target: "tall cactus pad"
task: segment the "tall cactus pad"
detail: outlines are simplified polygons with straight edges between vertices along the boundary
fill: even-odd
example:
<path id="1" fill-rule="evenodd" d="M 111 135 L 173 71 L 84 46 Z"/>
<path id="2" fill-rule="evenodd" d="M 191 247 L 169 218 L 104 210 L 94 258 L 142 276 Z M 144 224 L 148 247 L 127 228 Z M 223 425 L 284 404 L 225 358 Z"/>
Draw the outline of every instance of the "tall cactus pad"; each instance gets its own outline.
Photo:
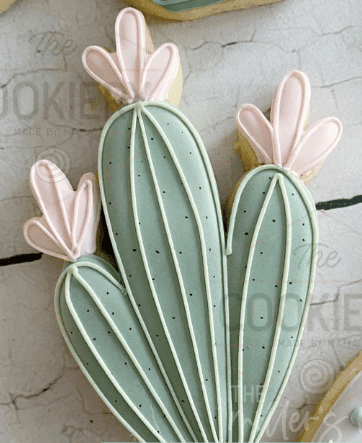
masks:
<path id="1" fill-rule="evenodd" d="M 259 441 L 268 421 L 280 398 L 292 368 L 305 322 L 312 290 L 316 261 L 317 231 L 315 207 L 307 190 L 293 175 L 274 165 L 268 165 L 257 168 L 246 175 L 240 183 L 235 196 L 230 221 L 227 245 L 230 306 L 231 349 L 233 397 L 233 441 Z"/>
<path id="2" fill-rule="evenodd" d="M 138 439 L 149 441 L 178 441 L 192 438 L 186 427 L 164 380 L 150 348 L 144 338 L 144 334 L 125 289 L 119 283 L 119 275 L 108 262 L 97 256 L 81 257 L 76 263 L 67 266 L 60 277 L 57 287 L 55 305 L 58 321 L 64 337 L 79 365 L 96 390 L 114 413 Z"/>
<path id="3" fill-rule="evenodd" d="M 227 388 L 227 329 L 224 244 L 222 223 L 216 185 L 202 141 L 186 118 L 172 106 L 162 102 L 138 102 L 118 111 L 105 126 L 100 142 L 99 171 L 101 192 L 108 228 L 118 264 L 131 300 L 134 304 L 146 336 L 178 406 L 182 411 L 188 424 L 193 430 L 197 439 L 210 441 L 225 440 L 227 435 L 227 401 L 230 397 Z"/>

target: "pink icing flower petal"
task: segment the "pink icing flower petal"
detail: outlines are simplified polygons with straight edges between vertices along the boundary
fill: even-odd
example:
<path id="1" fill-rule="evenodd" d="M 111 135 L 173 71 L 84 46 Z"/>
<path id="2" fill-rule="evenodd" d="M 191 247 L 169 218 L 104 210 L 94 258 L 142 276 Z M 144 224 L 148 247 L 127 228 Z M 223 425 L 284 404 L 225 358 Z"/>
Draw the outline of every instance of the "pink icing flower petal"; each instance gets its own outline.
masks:
<path id="1" fill-rule="evenodd" d="M 268 164 L 273 163 L 272 128 L 269 122 L 256 106 L 249 104 L 240 107 L 236 115 L 236 123 L 240 130 L 252 146 L 255 151 L 260 163 Z"/>
<path id="2" fill-rule="evenodd" d="M 146 25 L 142 13 L 132 8 L 125 8 L 118 14 L 115 26 L 116 48 L 116 52 L 124 84 L 129 98 L 134 98 L 140 95 L 141 74 L 144 68 L 146 55 L 145 40 Z"/>
<path id="3" fill-rule="evenodd" d="M 271 123 L 273 128 L 274 162 L 279 165 L 285 165 L 288 159 L 298 143 L 303 133 L 303 129 L 308 115 L 311 93 L 310 84 L 308 78 L 304 73 L 297 71 L 292 71 L 284 77 L 278 87 L 275 93 L 272 106 L 271 119 Z"/>
<path id="4" fill-rule="evenodd" d="M 145 66 L 141 82 L 141 88 L 140 95 L 146 100 L 156 100 L 154 99 L 165 100 L 173 82 L 177 74 L 179 63 L 179 56 L 177 47 L 174 44 L 168 43 L 159 47 L 149 58 Z"/>
<path id="5" fill-rule="evenodd" d="M 343 131 L 341 122 L 337 118 L 331 117 L 316 122 L 306 131 L 286 165 L 286 167 L 290 168 L 297 172 L 299 176 L 312 170 L 323 162 L 326 158 L 337 145 L 341 137 Z"/>
<path id="6" fill-rule="evenodd" d="M 96 46 L 90 46 L 84 50 L 82 57 L 82 62 L 85 69 L 90 76 L 104 87 L 106 87 L 115 98 L 127 101 L 128 97 L 127 93 L 123 85 L 125 82 L 122 76 L 121 71 L 116 54 L 111 54 L 103 48 Z"/>
<path id="7" fill-rule="evenodd" d="M 64 173 L 54 164 L 46 160 L 40 160 L 31 168 L 30 182 L 33 193 L 43 214 L 41 218 L 33 218 L 24 224 L 24 235 L 26 240 L 31 246 L 40 251 L 68 261 L 75 261 L 78 257 L 95 252 L 96 246 L 95 236 L 100 214 L 100 199 L 98 185 L 93 174 L 85 174 L 80 181 L 77 191 L 73 189 Z"/>

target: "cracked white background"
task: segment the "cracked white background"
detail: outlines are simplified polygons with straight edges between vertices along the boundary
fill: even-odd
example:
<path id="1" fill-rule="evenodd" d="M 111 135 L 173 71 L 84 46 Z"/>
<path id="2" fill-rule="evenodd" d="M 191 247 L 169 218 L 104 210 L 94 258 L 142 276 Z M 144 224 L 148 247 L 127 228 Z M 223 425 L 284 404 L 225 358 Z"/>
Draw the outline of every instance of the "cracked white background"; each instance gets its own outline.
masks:
<path id="1" fill-rule="evenodd" d="M 181 108 L 199 131 L 207 147 L 215 172 L 222 200 L 229 194 L 242 174 L 242 167 L 232 148 L 236 138 L 234 119 L 235 109 L 243 103 L 253 103 L 266 113 L 278 82 L 290 69 L 300 69 L 308 74 L 312 85 L 311 120 L 336 114 L 344 123 L 344 133 L 341 143 L 328 159 L 315 179 L 308 186 L 316 203 L 341 198 L 351 198 L 362 193 L 362 2 L 358 0 L 286 0 L 278 3 L 249 10 L 232 12 L 191 22 L 175 23 L 148 20 L 155 45 L 170 41 L 179 47 L 183 66 L 184 84 Z M 98 95 L 81 64 L 81 53 L 86 46 L 96 44 L 114 49 L 113 31 L 115 18 L 123 3 L 115 0 L 19 0 L 10 10 L 0 16 L 0 212 L 0 259 L 35 252 L 23 241 L 22 224 L 38 212 L 28 184 L 29 168 L 39 158 L 48 158 L 66 170 L 74 186 L 84 172 L 96 170 L 97 147 L 101 129 L 110 114 L 101 98 L 93 108 L 86 99 Z M 66 348 L 56 323 L 53 307 L 53 291 L 62 266 L 59 260 L 44 256 L 38 261 L 0 267 L 0 443 L 99 443 L 103 441 L 131 441 L 130 435 L 108 411 L 84 377 Z M 278 409 L 264 437 L 264 441 L 290 441 L 296 439 L 304 422 L 342 366 L 362 349 L 362 203 L 345 208 L 319 211 L 320 243 L 318 270 L 309 319 L 293 372 Z M 56 94 L 52 107 L 46 107 L 46 100 Z"/>

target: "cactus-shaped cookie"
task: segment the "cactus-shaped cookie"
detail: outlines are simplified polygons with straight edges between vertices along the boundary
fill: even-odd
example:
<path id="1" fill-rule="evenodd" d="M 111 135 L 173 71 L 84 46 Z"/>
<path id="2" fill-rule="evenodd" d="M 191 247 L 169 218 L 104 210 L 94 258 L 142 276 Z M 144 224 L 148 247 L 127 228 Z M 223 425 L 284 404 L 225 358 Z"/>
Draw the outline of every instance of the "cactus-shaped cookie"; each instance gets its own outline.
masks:
<path id="1" fill-rule="evenodd" d="M 224 238 L 219 200 L 215 181 L 204 145 L 196 131 L 184 115 L 165 100 L 177 75 L 179 63 L 178 49 L 172 44 L 164 44 L 152 54 L 147 53 L 144 46 L 145 22 L 142 14 L 131 8 L 125 8 L 118 16 L 116 22 L 116 53 L 110 54 L 100 47 L 88 47 L 83 54 L 83 63 L 88 72 L 117 98 L 128 105 L 118 110 L 106 124 L 101 137 L 99 155 L 99 172 L 101 195 L 107 224 L 117 263 L 128 293 L 153 353 L 178 408 L 189 428 L 193 430 L 193 439 L 205 441 L 225 441 L 227 437 L 227 405 L 231 398 L 228 391 L 226 289 Z"/>
<path id="2" fill-rule="evenodd" d="M 294 71 L 285 76 L 274 95 L 270 123 L 254 105 L 244 105 L 237 111 L 236 122 L 241 133 L 249 142 L 260 162 L 266 164 L 254 169 L 243 177 L 234 194 L 227 241 L 229 294 L 230 300 L 231 356 L 233 395 L 233 441 L 259 441 L 281 396 L 290 374 L 306 319 L 315 272 L 318 235 L 315 206 L 309 192 L 298 178 L 313 171 L 326 157 L 336 145 L 342 132 L 341 123 L 335 118 L 326 118 L 315 123 L 305 132 L 304 127 L 308 112 L 310 96 L 310 83 L 302 72 Z"/>
<path id="3" fill-rule="evenodd" d="M 24 227 L 25 238 L 36 249 L 67 261 L 56 287 L 55 308 L 60 329 L 73 355 L 84 373 L 100 396 L 119 419 L 140 441 L 189 441 L 194 439 L 193 433 L 178 410 L 169 388 L 150 347 L 133 305 L 120 281 L 120 274 L 103 258 L 94 255 L 97 225 L 99 220 L 100 200 L 97 183 L 93 174 L 86 174 L 81 178 L 77 191 L 73 190 L 65 175 L 51 162 L 42 159 L 33 166 L 30 178 L 31 188 L 42 212 L 42 217 L 29 220 Z"/>

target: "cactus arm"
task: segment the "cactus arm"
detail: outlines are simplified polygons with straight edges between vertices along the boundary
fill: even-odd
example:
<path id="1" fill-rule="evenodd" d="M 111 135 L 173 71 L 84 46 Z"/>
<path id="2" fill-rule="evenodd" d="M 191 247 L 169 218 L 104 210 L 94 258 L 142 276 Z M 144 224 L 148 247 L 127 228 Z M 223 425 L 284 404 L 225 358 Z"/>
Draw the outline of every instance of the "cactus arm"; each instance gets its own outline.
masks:
<path id="1" fill-rule="evenodd" d="M 165 334 L 182 381 L 194 413 L 198 420 L 198 424 L 205 439 L 207 439 L 202 423 L 198 416 L 196 407 L 192 399 L 191 392 L 189 391 L 185 376 L 182 370 L 182 366 L 179 359 L 168 327 L 162 309 L 152 277 L 145 249 L 142 235 L 137 207 L 136 198 L 134 170 L 135 144 L 135 139 L 131 137 L 130 150 L 130 174 L 131 188 L 132 206 L 134 217 L 134 223 L 136 230 L 138 243 L 141 251 L 142 259 L 147 276 L 148 283 L 150 287 Z M 133 110 L 132 127 L 132 131 L 136 130 L 137 121 L 139 120 L 147 158 L 149 163 L 153 182 L 157 196 L 157 200 L 161 210 L 162 219 L 165 229 L 170 250 L 177 275 L 178 283 L 181 288 L 182 297 L 185 298 L 185 291 L 177 259 L 175 256 L 175 248 L 171 236 L 165 212 L 160 196 L 160 191 L 150 155 L 147 139 L 143 123 L 139 111 L 136 106 Z M 188 326 L 190 329 L 190 319 L 187 317 Z"/>
<path id="2" fill-rule="evenodd" d="M 104 131 L 100 146 L 99 174 L 107 224 L 119 267 L 122 273 L 128 292 L 136 305 L 143 305 L 139 313 L 164 369 L 170 384 L 175 390 L 176 401 L 183 398 L 182 407 L 193 429 L 204 439 L 217 438 L 215 425 L 210 423 L 210 407 L 218 424 L 218 431 L 225 441 L 226 426 L 219 425 L 226 422 L 227 404 L 228 397 L 225 324 L 228 316 L 224 313 L 225 299 L 225 262 L 219 204 L 215 192 L 215 187 L 205 163 L 199 138 L 187 120 L 171 106 L 159 102 L 147 104 L 139 103 L 120 110 L 112 118 Z M 195 348 L 189 325 L 193 326 L 199 349 Z M 188 261 L 181 255 L 184 247 L 183 237 L 189 243 L 186 250 Z M 202 385 L 200 366 L 207 385 L 207 398 Z M 205 276 L 205 259 L 209 268 L 209 284 Z M 161 206 L 157 188 L 168 195 L 162 195 L 163 201 Z M 176 321 L 171 321 L 172 308 L 177 314 Z M 207 283 L 211 286 L 212 303 L 208 295 Z M 217 345 L 213 351 L 212 334 L 216 337 Z M 187 222 L 181 223 L 182 207 Z M 198 224 L 197 214 L 202 214 L 202 225 Z M 200 236 L 206 238 L 204 250 Z M 183 293 L 181 281 L 188 291 Z M 122 175 L 115 172 L 122 167 Z M 129 233 L 126 239 L 122 231 Z M 223 395 L 217 393 L 220 386 Z M 140 110 L 137 117 L 135 107 Z M 173 251 L 177 253 L 177 263 Z M 178 270 L 182 271 L 182 281 Z M 137 273 L 137 279 L 131 278 Z M 164 283 L 160 286 L 160 277 Z M 176 134 L 171 133 L 176 127 Z"/>
<path id="3" fill-rule="evenodd" d="M 139 120 L 147 158 L 149 163 L 153 182 L 157 196 L 157 200 L 160 207 L 161 214 L 174 265 L 187 319 L 187 324 L 191 338 L 192 348 L 195 355 L 195 359 L 203 396 L 205 401 L 208 416 L 210 423 L 214 423 L 211 415 L 211 411 L 207 395 L 196 339 L 186 294 L 185 286 L 176 252 L 162 199 L 161 194 L 149 148 L 144 122 L 139 108 L 137 108 L 137 115 Z M 202 252 L 204 267 L 206 292 L 209 311 L 210 313 L 210 291 L 209 284 L 208 269 L 206 264 L 204 235 L 199 214 L 191 192 L 181 168 L 169 142 L 162 134 L 161 136 L 166 145 L 175 164 L 181 180 L 185 184 L 185 189 L 191 204 L 193 214 L 196 220 L 199 233 L 200 241 L 202 245 Z M 145 108 L 144 113 L 149 119 L 158 131 L 161 129 L 157 122 Z M 132 160 L 134 158 L 132 150 L 133 143 L 131 147 L 131 183 L 134 184 L 134 163 Z M 184 384 L 188 385 L 179 362 L 179 370 Z M 212 346 L 213 352 L 214 364 L 214 368 L 216 372 L 215 377 L 218 377 L 217 370 L 217 364 L 215 364 L 215 348 Z M 213 331 L 213 324 L 210 324 L 211 339 L 214 343 Z M 216 435 L 215 426 L 212 427 L 213 436 L 217 441 L 218 437 Z M 178 361 L 177 353 L 172 345 L 175 360 Z M 216 393 L 219 394 L 219 385 L 215 382 Z M 137 213 L 137 211 L 134 198 L 133 203 L 134 212 Z M 137 225 L 138 217 L 137 216 L 136 225 L 139 236 L 141 231 Z M 165 328 L 167 328 L 166 322 L 164 322 Z M 162 311 L 160 307 L 160 316 Z M 142 244 L 142 240 L 138 244 Z M 171 340 L 171 336 L 168 334 Z"/>
<path id="4" fill-rule="evenodd" d="M 215 343 L 214 319 L 212 313 L 212 303 L 209 271 L 207 263 L 207 256 L 204 230 L 198 209 L 189 186 L 185 185 L 185 190 L 191 204 L 192 211 L 196 221 L 198 233 L 202 251 L 202 257 L 206 292 L 208 311 L 210 338 L 212 344 Z M 186 312 L 194 350 L 198 367 L 198 371 L 209 418 L 210 422 L 213 421 L 210 408 L 208 402 L 205 384 L 202 374 L 202 369 L 194 330 L 186 293 L 185 286 L 182 281 L 182 276 L 178 264 L 177 258 L 172 241 L 170 230 L 166 228 L 168 238 L 170 243 L 173 259 L 176 266 L 180 283 L 182 287 L 182 295 Z M 182 183 L 187 183 L 187 179 L 184 174 L 173 149 L 169 141 L 165 136 L 158 122 L 146 108 L 144 113 L 160 133 L 165 144 L 166 145 L 173 160 Z M 220 395 L 219 375 L 217 357 L 215 346 L 211 346 L 212 352 L 212 356 L 215 374 L 215 389 L 217 401 L 219 425 L 220 432 L 218 437 L 214 434 L 214 438 L 221 439 L 223 434 L 222 427 L 222 416 Z M 138 111 L 148 159 L 150 163 L 153 177 L 155 181 L 157 180 L 153 166 L 141 113 Z M 163 206 L 159 188 L 155 182 L 158 189 L 158 199 L 162 212 L 164 223 L 167 224 L 167 220 L 165 210 Z"/>
<path id="5" fill-rule="evenodd" d="M 118 283 L 117 275 L 109 264 L 98 257 L 90 256 L 67 267 L 60 278 L 57 286 L 56 309 L 58 321 L 64 336 L 73 354 L 81 365 L 83 371 L 98 392 L 103 391 L 102 398 L 120 420 L 138 438 L 148 441 L 187 441 L 192 438 L 180 417 L 175 423 L 173 418 L 178 416 L 176 407 L 160 372 L 157 364 L 149 347 L 144 345 L 143 333 L 124 288 Z M 127 378 L 127 384 L 122 383 Z"/>
<path id="6" fill-rule="evenodd" d="M 290 374 L 298 348 L 297 344 L 301 336 L 306 319 L 314 279 L 317 238 L 317 230 L 315 209 L 308 192 L 300 182 L 280 167 L 268 165 L 256 169 L 247 174 L 241 182 L 235 196 L 231 213 L 227 243 L 229 286 L 229 293 L 234 296 L 234 306 L 230 307 L 231 323 L 232 362 L 236 369 L 233 373 L 233 382 L 237 387 L 237 402 L 234 407 L 237 418 L 234 430 L 234 438 L 238 441 L 259 441 L 279 400 Z M 297 260 L 292 252 L 306 240 L 311 242 L 310 260 L 308 269 L 299 269 Z M 272 324 L 266 330 L 261 327 L 260 319 L 267 318 L 264 314 L 265 309 L 255 307 L 254 303 L 260 293 L 268 303 L 267 316 L 273 314 Z M 295 284 L 299 305 L 296 313 L 293 308 L 294 294 L 290 293 L 290 284 Z M 289 319 L 294 319 L 297 332 L 291 334 L 285 325 Z M 260 399 L 255 400 L 259 386 L 261 390 Z M 293 346 L 287 347 L 283 343 L 289 339 Z M 247 398 L 252 391 L 254 399 Z M 251 321 L 260 322 L 251 325 Z"/>

